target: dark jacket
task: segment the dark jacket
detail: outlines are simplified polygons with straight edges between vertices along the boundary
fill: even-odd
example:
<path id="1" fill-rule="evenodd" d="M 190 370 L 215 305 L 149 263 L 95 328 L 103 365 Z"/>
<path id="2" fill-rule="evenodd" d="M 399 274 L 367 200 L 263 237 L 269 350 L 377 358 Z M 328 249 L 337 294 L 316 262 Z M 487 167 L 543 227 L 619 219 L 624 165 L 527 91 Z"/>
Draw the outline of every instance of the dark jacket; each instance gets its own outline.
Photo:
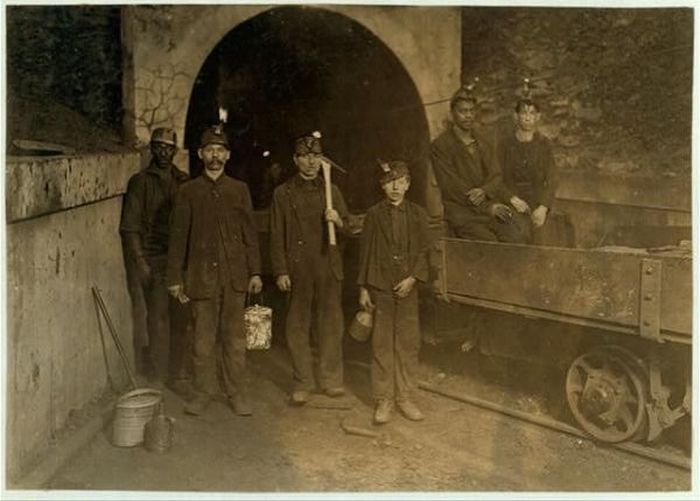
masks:
<path id="1" fill-rule="evenodd" d="M 178 193 L 172 215 L 168 259 L 167 282 L 170 286 L 184 283 L 186 295 L 196 299 L 212 297 L 216 292 L 220 270 L 219 264 L 220 239 L 223 244 L 231 286 L 238 291 L 246 291 L 250 275 L 260 274 L 260 262 L 257 232 L 253 221 L 251 200 L 248 188 L 245 184 L 223 174 L 216 182 L 204 173 L 197 178 L 183 185 Z"/>
<path id="2" fill-rule="evenodd" d="M 475 132 L 476 150 L 473 155 L 467 147 L 456 135 L 452 126 L 434 140 L 431 146 L 431 162 L 441 193 L 447 221 L 456 226 L 461 226 L 475 220 L 489 220 L 486 210 L 494 201 L 500 201 L 501 189 L 501 177 L 493 144 L 480 134 Z M 488 199 L 478 207 L 471 204 L 468 199 L 466 193 L 477 186 L 485 190 Z"/>
<path id="3" fill-rule="evenodd" d="M 161 169 L 152 162 L 147 168 L 133 175 L 130 179 L 124 196 L 119 230 L 122 235 L 131 232 L 139 235 L 143 252 L 147 256 L 158 256 L 167 254 L 169 234 L 169 221 L 175 195 L 180 185 L 190 178 L 187 174 L 177 169 L 174 165 L 169 169 Z"/>
<path id="4" fill-rule="evenodd" d="M 536 132 L 532 141 L 527 143 L 522 143 L 517 140 L 514 131 L 510 130 L 499 142 L 500 164 L 503 181 L 503 198 L 508 201 L 514 194 L 528 203 L 533 211 L 538 205 L 543 205 L 551 209 L 556 189 L 556 169 L 550 141 Z"/>
<path id="5" fill-rule="evenodd" d="M 309 240 L 321 240 L 323 246 L 321 253 L 327 255 L 329 264 L 338 281 L 343 279 L 343 270 L 341 254 L 339 247 L 342 243 L 340 237 L 347 232 L 347 210 L 343 196 L 338 187 L 332 184 L 332 197 L 333 207 L 344 221 L 344 228 L 340 230 L 336 229 L 339 244 L 331 248 L 328 244 L 327 227 L 324 217 L 323 210 L 313 218 L 314 223 L 308 224 L 309 218 L 299 213 L 305 205 L 303 198 L 310 195 L 302 190 L 303 179 L 296 175 L 275 189 L 270 214 L 270 248 L 273 276 L 278 276 L 287 274 L 293 277 L 303 271 L 302 267 L 306 256 L 316 251 L 309 248 Z M 317 193 L 325 206 L 325 195 L 323 181 L 319 175 L 315 182 Z"/>
<path id="6" fill-rule="evenodd" d="M 363 286 L 370 286 L 383 290 L 391 290 L 395 284 L 393 278 L 391 240 L 391 219 L 389 203 L 385 200 L 375 205 L 368 210 L 364 223 L 360 246 L 359 270 L 357 284 Z M 407 265 L 408 273 L 404 278 L 411 276 L 422 282 L 428 281 L 428 259 L 429 243 L 427 214 L 422 207 L 405 199 L 406 208 L 408 248 Z"/>

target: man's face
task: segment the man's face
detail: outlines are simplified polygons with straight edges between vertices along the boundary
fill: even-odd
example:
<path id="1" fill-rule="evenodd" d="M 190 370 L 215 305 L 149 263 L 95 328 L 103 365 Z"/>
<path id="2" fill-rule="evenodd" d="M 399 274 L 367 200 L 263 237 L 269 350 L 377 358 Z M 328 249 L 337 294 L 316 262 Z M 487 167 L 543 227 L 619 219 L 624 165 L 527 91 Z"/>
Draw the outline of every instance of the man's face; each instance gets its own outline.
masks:
<path id="1" fill-rule="evenodd" d="M 226 146 L 218 144 L 209 144 L 198 150 L 198 156 L 203 161 L 205 169 L 213 173 L 219 172 L 223 170 L 226 163 L 230 156 L 230 152 Z"/>
<path id="2" fill-rule="evenodd" d="M 516 115 L 516 121 L 518 128 L 524 131 L 534 131 L 540 118 L 540 113 L 534 105 L 521 105 Z"/>
<path id="3" fill-rule="evenodd" d="M 470 131 L 473 129 L 476 119 L 477 107 L 475 102 L 460 100 L 455 103 L 451 111 L 454 124 L 464 131 Z"/>
<path id="4" fill-rule="evenodd" d="M 310 152 L 303 154 L 295 154 L 293 158 L 295 163 L 303 177 L 310 179 L 316 178 L 321 165 L 320 160 L 321 154 Z"/>
<path id="5" fill-rule="evenodd" d="M 406 175 L 380 185 L 390 203 L 396 204 L 400 203 L 403 199 L 410 186 L 410 180 Z"/>
<path id="6" fill-rule="evenodd" d="M 151 152 L 156 163 L 160 168 L 164 168 L 170 166 L 176 150 L 175 146 L 168 144 L 157 142 L 151 142 Z"/>

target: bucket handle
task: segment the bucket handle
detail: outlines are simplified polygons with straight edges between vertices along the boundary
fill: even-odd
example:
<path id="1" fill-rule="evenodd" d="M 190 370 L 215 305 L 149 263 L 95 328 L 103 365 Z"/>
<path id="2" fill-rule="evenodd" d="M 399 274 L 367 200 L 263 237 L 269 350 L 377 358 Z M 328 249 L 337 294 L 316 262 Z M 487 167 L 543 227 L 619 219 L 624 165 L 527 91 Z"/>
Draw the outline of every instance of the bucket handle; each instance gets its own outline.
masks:
<path id="1" fill-rule="evenodd" d="M 141 389 L 136 389 L 129 392 L 121 396 L 119 400 L 130 398 L 135 396 L 146 395 L 150 395 L 148 394 L 154 395 L 161 396 L 162 392 L 158 390 L 154 389 L 146 388 L 139 388 Z"/>

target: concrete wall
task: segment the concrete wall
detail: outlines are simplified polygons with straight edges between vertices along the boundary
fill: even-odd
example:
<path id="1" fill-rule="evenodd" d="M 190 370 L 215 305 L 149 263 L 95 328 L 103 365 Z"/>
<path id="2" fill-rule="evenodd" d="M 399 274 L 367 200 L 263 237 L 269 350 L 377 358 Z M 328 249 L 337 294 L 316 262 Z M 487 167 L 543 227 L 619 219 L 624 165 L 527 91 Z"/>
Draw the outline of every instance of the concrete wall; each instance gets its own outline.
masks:
<path id="1" fill-rule="evenodd" d="M 98 286 L 123 344 L 129 352 L 132 344 L 130 308 L 118 231 L 122 194 L 129 176 L 139 168 L 138 154 L 84 156 L 79 158 L 8 160 L 6 175 L 7 212 L 7 329 L 8 337 L 7 354 L 7 468 L 10 481 L 23 475 L 48 448 L 73 411 L 82 409 L 108 389 L 106 364 L 91 291 L 93 285 Z M 107 360 L 117 387 L 122 389 L 127 378 L 106 327 L 104 333 L 108 356 Z"/>
<path id="2" fill-rule="evenodd" d="M 205 59 L 227 33 L 246 20 L 269 9 L 269 6 L 237 6 L 218 5 L 214 6 L 124 6 L 123 15 L 125 104 L 126 111 L 125 130 L 136 135 L 140 142 L 147 142 L 153 127 L 170 126 L 176 129 L 181 146 L 184 136 L 187 108 L 194 81 Z M 432 138 L 438 133 L 448 108 L 447 104 L 439 101 L 448 99 L 459 85 L 461 53 L 461 18 L 459 8 L 396 7 L 330 5 L 321 7 L 302 7 L 329 10 L 352 18 L 377 36 L 398 58 L 414 81 L 423 102 Z"/>

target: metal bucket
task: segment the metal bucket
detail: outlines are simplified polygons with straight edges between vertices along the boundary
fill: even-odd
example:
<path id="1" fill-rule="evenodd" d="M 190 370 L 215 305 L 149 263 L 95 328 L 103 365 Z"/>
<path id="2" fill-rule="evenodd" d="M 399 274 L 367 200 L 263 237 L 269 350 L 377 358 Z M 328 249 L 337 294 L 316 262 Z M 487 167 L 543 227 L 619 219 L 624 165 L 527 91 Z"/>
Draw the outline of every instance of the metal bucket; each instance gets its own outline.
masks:
<path id="1" fill-rule="evenodd" d="M 172 445 L 174 428 L 174 418 L 170 417 L 164 415 L 161 403 L 158 415 L 154 416 L 145 426 L 145 440 L 144 444 L 147 450 L 158 453 L 164 453 L 168 451 Z"/>
<path id="2" fill-rule="evenodd" d="M 115 414 L 113 424 L 113 430 L 112 441 L 113 445 L 123 447 L 130 447 L 138 445 L 144 442 L 144 434 L 145 426 L 152 418 L 162 399 L 161 392 L 153 389 L 144 388 L 131 391 L 120 397 L 116 404 Z"/>
<path id="3" fill-rule="evenodd" d="M 360 342 L 364 342 L 368 340 L 372 331 L 373 318 L 372 313 L 360 309 L 356 314 L 351 323 L 348 329 L 348 332 L 352 338 Z"/>

